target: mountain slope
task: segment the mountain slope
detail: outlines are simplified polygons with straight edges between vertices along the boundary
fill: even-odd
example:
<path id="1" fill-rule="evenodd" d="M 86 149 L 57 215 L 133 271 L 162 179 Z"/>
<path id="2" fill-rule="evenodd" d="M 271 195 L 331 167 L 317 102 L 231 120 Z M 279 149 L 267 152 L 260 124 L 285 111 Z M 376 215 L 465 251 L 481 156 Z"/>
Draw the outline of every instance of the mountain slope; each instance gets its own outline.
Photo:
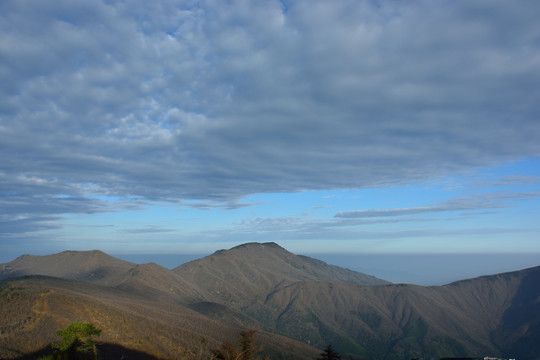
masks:
<path id="1" fill-rule="evenodd" d="M 148 354 L 161 359 L 194 359 L 201 355 L 208 355 L 209 351 L 225 341 L 233 342 L 242 328 L 229 326 L 206 317 L 181 305 L 150 299 L 144 294 L 71 280 L 38 276 L 33 276 L 0 282 L 0 358 L 4 359 L 15 358 L 38 351 L 59 338 L 54 335 L 56 330 L 64 328 L 73 321 L 89 321 L 104 331 L 97 341 L 119 345 L 124 348 Z M 259 340 L 267 346 L 267 351 L 274 359 L 287 359 L 289 355 L 299 359 L 311 359 L 319 352 L 314 348 L 280 336 L 262 332 L 258 336 Z"/>
<path id="2" fill-rule="evenodd" d="M 115 258 L 97 250 L 91 251 L 65 251 L 58 254 L 43 256 L 24 255 L 19 257 L 11 262 L 0 265 L 0 280 L 8 278 L 12 278 L 27 275 L 39 275 L 59 277 L 61 278 L 78 280 L 105 285 L 115 285 L 122 281 L 125 273 L 130 269 L 135 266 L 135 264 Z"/>
<path id="3" fill-rule="evenodd" d="M 153 299 L 159 299 L 160 301 L 187 304 L 193 302 L 193 299 L 200 299 L 202 296 L 197 289 L 180 276 L 161 266 L 153 263 L 132 266 L 123 276 L 118 278 L 118 283 L 114 284 L 116 288 L 122 289 L 141 294 Z"/>
<path id="4" fill-rule="evenodd" d="M 133 327 L 145 326 L 131 337 L 157 335 L 161 336 L 183 336 L 187 339 L 203 336 L 211 344 L 238 333 L 239 329 L 256 328 L 263 330 L 260 335 L 273 351 L 279 357 L 291 359 L 316 358 L 317 350 L 298 342 L 322 348 L 330 343 L 349 360 L 367 357 L 379 359 L 406 359 L 414 357 L 471 357 L 494 356 L 524 360 L 538 359 L 540 326 L 540 267 L 472 279 L 441 286 L 394 285 L 372 277 L 325 264 L 317 260 L 292 254 L 274 243 L 250 243 L 182 265 L 171 271 L 155 264 L 136 265 L 112 258 L 100 252 L 64 253 L 28 260 L 23 257 L 7 264 L 0 265 L 0 273 L 5 277 L 44 271 L 80 281 L 45 278 L 2 281 L 0 285 L 12 290 L 0 292 L 0 302 L 11 298 L 10 304 L 1 303 L 0 321 L 20 312 L 19 327 L 4 327 L 0 329 L 0 351 L 10 351 L 4 339 L 38 339 L 35 334 L 23 332 L 34 327 L 34 317 L 42 313 L 43 306 L 37 299 L 54 299 L 51 294 L 62 294 L 63 300 L 49 303 L 50 318 L 41 315 L 39 323 L 47 330 L 69 319 L 113 319 L 103 326 L 113 330 L 117 323 Z M 36 290 L 28 296 L 13 297 L 18 287 L 34 286 L 39 281 L 46 281 L 46 290 Z M 148 353 L 157 354 L 160 350 L 153 339 L 145 347 L 157 347 Z M 52 259 L 63 262 L 61 266 L 47 268 Z M 81 303 L 82 307 L 64 307 L 63 302 L 70 304 Z M 49 318 L 56 319 L 57 323 L 46 323 Z M 95 276 L 97 269 L 106 276 Z M 123 346 L 134 345 L 124 340 Z"/>
<path id="5" fill-rule="evenodd" d="M 220 250 L 210 256 L 181 265 L 171 271 L 178 274 L 187 275 L 192 274 L 195 268 L 207 267 L 215 273 L 216 268 L 224 276 L 239 276 L 240 272 L 246 278 L 254 276 L 261 280 L 270 280 L 277 275 L 282 279 L 290 281 L 310 280 L 328 282 L 345 283 L 369 285 L 379 285 L 390 284 L 389 282 L 375 277 L 336 266 L 329 265 L 322 261 L 305 256 L 293 254 L 275 243 L 247 243 L 228 250 Z"/>
<path id="6" fill-rule="evenodd" d="M 340 352 L 349 352 L 381 359 L 401 359 L 413 357 L 470 357 L 484 354 L 502 356 L 509 348 L 500 349 L 502 345 L 493 340 L 493 334 L 498 328 L 501 319 L 510 305 L 522 277 L 511 275 L 474 280 L 469 284 L 460 284 L 442 287 L 423 287 L 411 285 L 393 285 L 373 287 L 341 284 L 329 284 L 323 285 L 311 282 L 297 283 L 281 288 L 272 294 L 265 303 L 267 309 L 277 309 L 272 315 L 275 322 L 275 328 L 282 334 L 311 343 L 320 347 L 329 342 L 333 343 Z"/>
<path id="7" fill-rule="evenodd" d="M 356 284 L 377 285 L 389 284 L 389 282 L 367 275 L 327 264 L 321 261 L 304 256 L 298 256 L 291 253 L 274 243 L 249 243 L 226 250 L 221 250 L 209 256 L 179 266 L 172 271 L 193 285 L 198 287 L 201 294 L 205 293 L 206 300 L 217 301 L 227 304 L 245 305 L 255 300 L 265 297 L 277 287 L 301 281 L 309 281 Z"/>
<path id="8" fill-rule="evenodd" d="M 157 297 L 171 301 L 181 301 L 188 304 L 192 299 L 201 297 L 193 287 L 177 275 L 162 266 L 152 263 L 140 265 L 118 259 L 97 250 L 92 251 L 65 251 L 57 254 L 41 256 L 24 255 L 7 264 L 0 264 L 0 280 L 29 275 L 41 275 L 82 281 L 89 283 L 119 288 L 145 294 L 149 297 Z"/>
<path id="9" fill-rule="evenodd" d="M 513 298 L 509 308 L 505 312 L 494 336 L 496 342 L 510 353 L 514 354 L 516 358 L 525 359 L 536 359 L 540 358 L 540 288 L 540 272 L 538 268 L 528 269 L 523 271 L 523 276 L 516 294 Z"/>
<path id="10" fill-rule="evenodd" d="M 503 342 L 495 334 L 507 334 L 504 320 L 520 292 L 527 272 L 516 272 L 474 279 L 438 287 L 424 287 L 412 285 L 392 285 L 378 280 L 369 283 L 380 286 L 361 285 L 364 279 L 358 279 L 354 273 L 333 268 L 317 260 L 294 255 L 274 244 L 259 244 L 251 243 L 225 251 L 220 251 L 208 257 L 185 264 L 173 270 L 198 288 L 211 301 L 247 315 L 259 322 L 264 328 L 316 346 L 320 348 L 331 342 L 341 352 L 388 359 L 437 356 L 441 357 L 494 355 L 512 357 L 518 340 Z M 538 317 L 530 319 L 523 319 L 513 328 L 529 329 L 530 321 L 539 321 Z M 538 329 L 525 334 L 530 339 L 540 335 Z M 531 299 L 526 308 L 538 311 Z M 519 341 L 532 342 L 518 334 Z M 539 269 L 530 269 L 531 274 Z"/>

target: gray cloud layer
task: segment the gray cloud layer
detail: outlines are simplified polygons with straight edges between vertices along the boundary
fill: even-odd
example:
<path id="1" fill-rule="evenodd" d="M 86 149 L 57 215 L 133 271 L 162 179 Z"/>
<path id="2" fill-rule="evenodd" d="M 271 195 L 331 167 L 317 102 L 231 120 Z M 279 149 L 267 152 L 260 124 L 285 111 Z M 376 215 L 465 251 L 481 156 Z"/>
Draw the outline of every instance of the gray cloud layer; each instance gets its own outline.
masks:
<path id="1" fill-rule="evenodd" d="M 540 4 L 536 1 L 419 1 L 411 2 L 335 1 L 294 1 L 285 8 L 282 2 L 216 1 L 5 1 L 0 2 L 0 172 L 2 221 L 29 220 L 34 228 L 50 226 L 49 220 L 62 213 L 87 213 L 110 210 L 110 204 L 95 199 L 102 195 L 174 201 L 189 199 L 233 204 L 244 196 L 254 193 L 384 186 L 417 182 L 499 162 L 540 155 L 540 85 L 540 27 L 537 20 Z"/>
<path id="2" fill-rule="evenodd" d="M 360 210 L 346 211 L 335 213 L 335 218 L 379 218 L 412 215 L 430 214 L 442 212 L 463 211 L 473 211 L 489 209 L 498 209 L 510 206 L 511 202 L 533 199 L 539 197 L 540 193 L 536 192 L 519 193 L 501 192 L 496 192 L 468 197 L 454 198 L 435 205 L 419 207 L 390 209 L 380 209 Z"/>

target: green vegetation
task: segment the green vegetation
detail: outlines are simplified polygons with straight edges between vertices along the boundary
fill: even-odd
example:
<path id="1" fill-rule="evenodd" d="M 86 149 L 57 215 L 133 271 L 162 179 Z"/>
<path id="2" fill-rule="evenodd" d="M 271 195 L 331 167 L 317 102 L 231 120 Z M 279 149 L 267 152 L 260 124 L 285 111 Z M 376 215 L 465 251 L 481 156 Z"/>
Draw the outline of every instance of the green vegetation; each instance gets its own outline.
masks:
<path id="1" fill-rule="evenodd" d="M 92 354 L 94 359 L 97 360 L 97 351 L 95 343 L 92 338 L 94 336 L 98 336 L 101 334 L 101 330 L 96 328 L 93 324 L 84 322 L 73 322 L 65 329 L 57 331 L 56 334 L 62 337 L 62 340 L 52 344 L 52 348 L 56 351 L 51 355 L 41 358 L 41 360 L 46 360 L 59 359 L 63 360 L 80 359 L 80 358 L 85 359 L 89 357 L 88 355 Z"/>

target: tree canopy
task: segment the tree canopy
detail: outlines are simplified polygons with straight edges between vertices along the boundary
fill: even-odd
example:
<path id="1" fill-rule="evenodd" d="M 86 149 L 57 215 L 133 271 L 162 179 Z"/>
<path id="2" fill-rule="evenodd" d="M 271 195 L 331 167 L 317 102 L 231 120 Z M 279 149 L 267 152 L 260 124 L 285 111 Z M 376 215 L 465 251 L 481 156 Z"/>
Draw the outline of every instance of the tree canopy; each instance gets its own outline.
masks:
<path id="1" fill-rule="evenodd" d="M 56 334 L 62 337 L 61 341 L 51 344 L 53 348 L 60 352 L 61 356 L 70 359 L 75 358 L 77 352 L 88 353 L 93 352 L 95 358 L 97 358 L 97 353 L 94 340 L 91 338 L 94 336 L 98 336 L 101 334 L 101 330 L 96 328 L 93 324 L 84 322 L 73 322 L 65 329 L 57 331 Z"/>

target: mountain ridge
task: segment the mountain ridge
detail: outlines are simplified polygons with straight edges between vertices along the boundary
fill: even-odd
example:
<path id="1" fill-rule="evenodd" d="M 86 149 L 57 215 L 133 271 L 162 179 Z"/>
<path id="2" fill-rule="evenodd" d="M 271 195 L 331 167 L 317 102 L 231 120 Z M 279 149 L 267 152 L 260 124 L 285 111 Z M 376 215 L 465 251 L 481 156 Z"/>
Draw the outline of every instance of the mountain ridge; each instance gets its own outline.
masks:
<path id="1" fill-rule="evenodd" d="M 152 263 L 138 265 L 113 258 L 99 251 L 78 253 L 68 252 L 42 257 L 19 257 L 12 262 L 0 265 L 0 285 L 16 281 L 33 284 L 31 280 L 6 278 L 34 272 L 54 261 L 63 265 L 41 271 L 64 276 L 73 292 L 70 299 L 80 298 L 85 303 L 90 299 L 100 302 L 99 308 L 107 310 L 109 305 L 129 312 L 140 308 L 138 315 L 148 314 L 148 322 L 157 316 L 172 333 L 194 330 L 180 319 L 189 318 L 210 334 L 213 326 L 227 330 L 230 335 L 236 329 L 256 328 L 272 344 L 276 344 L 275 335 L 291 339 L 288 358 L 302 358 L 301 351 L 317 355 L 312 345 L 320 349 L 330 343 L 348 359 L 370 358 L 385 359 L 403 359 L 415 357 L 473 357 L 486 355 L 510 358 L 535 359 L 540 350 L 536 340 L 540 337 L 540 287 L 540 267 L 458 281 L 442 286 L 424 286 L 405 284 L 392 284 L 380 279 L 327 264 L 319 260 L 291 253 L 275 243 L 248 243 L 226 250 L 220 250 L 206 257 L 183 264 L 171 270 Z M 162 317 L 163 309 L 168 309 L 168 317 Z M 0 336 L 0 357 L 2 357 L 2 336 Z M 53 278 L 47 278 L 46 283 L 54 283 Z M 119 305 L 131 302 L 134 306 Z M 214 336 L 209 343 L 217 343 Z M 67 264 L 74 268 L 61 268 Z M 14 310 L 17 304 L 9 303 Z M 102 272 L 96 277 L 96 269 Z M 275 353 L 280 352 L 272 345 Z"/>
<path id="2" fill-rule="evenodd" d="M 8 263 L 0 264 L 0 280 L 10 277 L 29 275 L 45 275 L 80 280 L 107 285 L 114 285 L 120 281 L 122 275 L 136 264 L 115 258 L 99 250 L 80 251 L 67 250 L 56 254 L 40 256 L 34 255 L 23 255 Z"/>

